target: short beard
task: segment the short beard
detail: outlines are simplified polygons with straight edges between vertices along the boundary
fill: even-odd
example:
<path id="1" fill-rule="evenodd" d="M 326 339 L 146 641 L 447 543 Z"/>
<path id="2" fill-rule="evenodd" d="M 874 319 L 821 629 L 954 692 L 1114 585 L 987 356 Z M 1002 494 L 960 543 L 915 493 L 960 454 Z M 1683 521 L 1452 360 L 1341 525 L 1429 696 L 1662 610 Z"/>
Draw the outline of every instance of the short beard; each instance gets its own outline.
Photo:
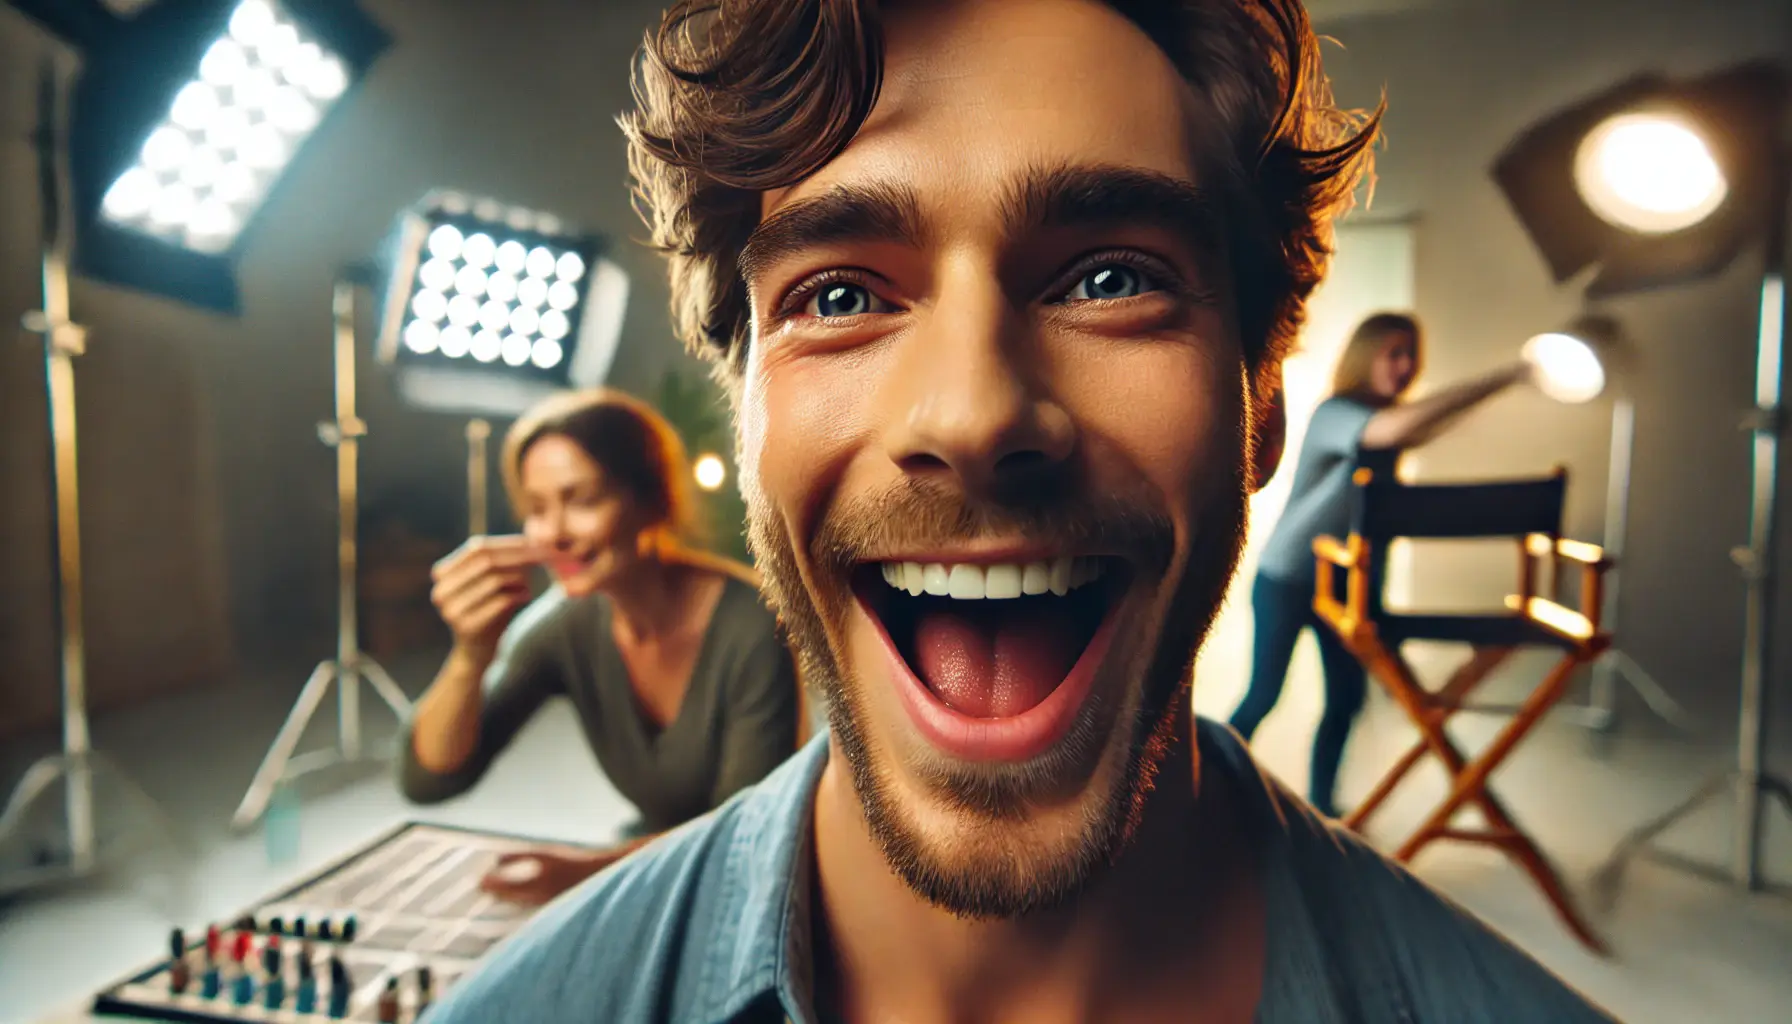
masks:
<path id="1" fill-rule="evenodd" d="M 812 569 L 825 583 L 818 594 L 804 583 L 789 533 L 748 479 L 742 481 L 748 508 L 748 539 L 807 683 L 825 700 L 830 727 L 863 808 L 871 836 L 891 867 L 918 896 L 943 910 L 970 919 L 1011 919 L 1064 905 L 1130 846 L 1158 770 L 1173 746 L 1179 716 L 1192 714 L 1188 700 L 1193 664 L 1227 591 L 1243 547 L 1249 506 L 1241 463 L 1196 520 L 1186 561 L 1147 658 L 1141 655 L 1149 624 L 1116 635 L 1115 653 L 1130 660 L 1105 667 L 1140 679 L 1124 690 L 1123 707 L 1103 710 L 1091 700 L 1064 741 L 1028 765 L 995 767 L 930 762 L 910 766 L 917 779 L 970 824 L 975 842 L 931 842 L 902 805 L 891 781 L 893 767 L 872 752 L 864 731 L 861 683 L 847 677 L 826 625 L 831 620 L 842 638 L 852 596 L 842 585 L 862 553 L 986 536 L 997 531 L 1124 553 L 1140 579 L 1165 578 L 1172 567 L 1175 529 L 1169 518 L 1140 497 L 1093 499 L 1068 487 L 1051 496 L 1033 486 L 1025 502 L 968 506 L 958 494 L 908 481 L 884 495 L 830 509 L 810 547 Z M 1036 802 L 1081 779 L 1105 758 L 1112 781 L 1106 793 L 1087 807 L 1070 848 L 1047 859 L 1004 833 L 1001 823 L 1025 821 Z"/>

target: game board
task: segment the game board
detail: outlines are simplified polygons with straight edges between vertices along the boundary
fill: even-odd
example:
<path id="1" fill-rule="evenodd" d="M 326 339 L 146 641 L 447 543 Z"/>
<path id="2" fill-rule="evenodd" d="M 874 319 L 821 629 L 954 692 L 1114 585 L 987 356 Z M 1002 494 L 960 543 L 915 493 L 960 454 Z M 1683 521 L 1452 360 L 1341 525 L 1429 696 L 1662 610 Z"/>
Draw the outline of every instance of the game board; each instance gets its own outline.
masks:
<path id="1" fill-rule="evenodd" d="M 412 822 L 390 832 L 232 920 L 232 924 L 173 937 L 170 952 L 154 964 L 99 992 L 93 1013 L 204 1024 L 253 1021 L 268 1024 L 323 1024 L 328 1021 L 409 1022 L 530 916 L 531 909 L 499 901 L 481 892 L 477 883 L 502 854 L 539 845 L 538 841 L 519 837 Z"/>

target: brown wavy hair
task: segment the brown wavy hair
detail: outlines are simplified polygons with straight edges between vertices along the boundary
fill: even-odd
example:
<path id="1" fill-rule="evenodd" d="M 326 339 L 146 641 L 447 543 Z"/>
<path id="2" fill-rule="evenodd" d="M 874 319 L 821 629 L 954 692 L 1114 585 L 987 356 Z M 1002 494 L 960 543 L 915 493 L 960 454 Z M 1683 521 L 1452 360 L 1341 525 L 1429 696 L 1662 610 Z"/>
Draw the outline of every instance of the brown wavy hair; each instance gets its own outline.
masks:
<path id="1" fill-rule="evenodd" d="M 624 488 L 648 515 L 652 542 L 692 540 L 699 531 L 698 515 L 687 482 L 690 476 L 684 444 L 671 424 L 650 404 L 612 389 L 590 389 L 555 395 L 538 404 L 513 423 L 505 438 L 500 457 L 502 479 L 519 520 L 524 515 L 521 465 L 529 449 L 544 436 L 562 436 L 572 441 L 600 467 L 608 483 Z"/>
<path id="2" fill-rule="evenodd" d="M 796 183 L 839 155 L 863 124 L 877 99 L 884 69 L 878 0 L 678 0 L 647 35 L 636 62 L 633 85 L 637 109 L 619 119 L 627 140 L 637 209 L 650 230 L 650 243 L 669 257 L 672 321 L 687 347 L 716 361 L 718 377 L 735 397 L 749 339 L 750 307 L 736 260 L 760 219 L 760 193 Z M 1369 175 L 1382 112 L 1342 111 L 1333 101 L 1307 14 L 1300 0 L 1106 0 L 1164 50 L 1216 119 L 1226 144 L 1214 158 L 1239 332 L 1261 392 L 1279 386 L 1279 366 L 1303 324 L 1306 299 L 1328 270 L 1333 220 L 1351 207 L 1358 185 Z"/>

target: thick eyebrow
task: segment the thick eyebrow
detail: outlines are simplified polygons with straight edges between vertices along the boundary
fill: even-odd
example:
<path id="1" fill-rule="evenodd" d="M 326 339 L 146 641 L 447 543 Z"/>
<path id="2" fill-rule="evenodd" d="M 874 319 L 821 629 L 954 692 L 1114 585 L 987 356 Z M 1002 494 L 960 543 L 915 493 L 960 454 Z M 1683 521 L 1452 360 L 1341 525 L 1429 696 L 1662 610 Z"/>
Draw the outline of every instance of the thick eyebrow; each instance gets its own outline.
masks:
<path id="1" fill-rule="evenodd" d="M 1163 226 L 1193 243 L 1202 254 L 1217 242 L 1220 222 L 1212 195 L 1192 182 L 1140 168 L 1106 165 L 1073 165 L 1033 169 L 1002 197 L 1002 220 L 1012 236 L 1021 237 L 1033 231 L 1129 225 Z"/>
<path id="2" fill-rule="evenodd" d="M 1217 208 L 1209 193 L 1190 182 L 1145 169 L 1108 165 L 1069 165 L 1031 169 L 997 200 L 1004 232 L 1011 238 L 1022 238 L 1037 231 L 1127 225 L 1165 225 L 1204 252 L 1217 240 Z M 838 184 L 822 194 L 791 203 L 765 220 L 752 232 L 736 263 L 743 280 L 750 282 L 778 261 L 812 248 L 859 242 L 886 242 L 919 249 L 927 239 L 918 196 L 908 183 Z"/>
<path id="3" fill-rule="evenodd" d="M 882 182 L 867 184 L 838 184 L 821 195 L 793 202 L 760 223 L 744 245 L 737 262 L 743 280 L 750 282 L 780 260 L 813 248 L 857 242 L 889 242 L 916 249 L 922 246 L 925 232 L 918 199 L 911 186 L 901 183 Z"/>

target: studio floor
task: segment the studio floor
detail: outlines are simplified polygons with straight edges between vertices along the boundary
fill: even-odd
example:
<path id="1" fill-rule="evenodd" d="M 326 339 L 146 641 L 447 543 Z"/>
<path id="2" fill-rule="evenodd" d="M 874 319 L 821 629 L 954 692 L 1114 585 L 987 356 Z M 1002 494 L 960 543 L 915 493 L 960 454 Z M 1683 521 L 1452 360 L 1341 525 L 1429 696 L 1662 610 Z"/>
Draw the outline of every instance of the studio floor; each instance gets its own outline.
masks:
<path id="1" fill-rule="evenodd" d="M 188 925 L 227 916 L 407 818 L 477 826 L 574 841 L 601 841 L 615 834 L 631 811 L 598 773 L 567 708 L 558 704 L 533 723 L 481 787 L 451 804 L 422 809 L 407 807 L 380 769 L 310 787 L 301 805 L 299 854 L 274 863 L 261 833 L 231 834 L 227 821 L 302 681 L 303 666 L 286 675 L 247 679 L 214 692 L 192 693 L 100 719 L 95 742 L 170 813 L 190 845 L 182 854 L 130 827 L 130 806 L 108 785 L 98 802 L 109 831 L 144 837 L 118 868 L 84 885 L 0 903 L 0 1022 L 26 1024 L 76 1008 L 97 988 L 157 955 L 172 924 Z M 1750 895 L 1646 862 L 1631 867 L 1613 910 L 1594 917 L 1616 951 L 1610 959 L 1596 958 L 1577 946 L 1524 875 L 1493 851 L 1437 845 L 1418 857 L 1416 870 L 1630 1024 L 1784 1022 L 1792 1005 L 1792 901 L 1771 893 Z M 1587 880 L 1626 831 L 1677 801 L 1724 763 L 1727 751 L 1643 729 L 1596 749 L 1579 728 L 1558 720 L 1545 725 L 1496 777 L 1496 788 L 1585 897 Z M 1307 741 L 1318 712 L 1316 657 L 1308 644 L 1299 652 L 1284 701 L 1261 731 L 1255 747 L 1271 769 L 1286 780 L 1304 779 Z M 1361 796 L 1413 735 L 1395 708 L 1374 699 L 1349 753 L 1343 796 L 1347 803 Z M 1222 719 L 1242 693 L 1241 645 L 1221 631 L 1202 665 L 1195 706 L 1202 714 Z M 1392 802 L 1370 834 L 1380 843 L 1396 842 L 1442 792 L 1442 773 L 1426 771 Z M 1669 833 L 1675 852 L 1722 861 L 1728 851 L 1729 807 L 1714 805 Z M 1775 812 L 1767 842 L 1771 876 L 1792 881 L 1792 828 Z M 0 759 L 0 784 L 6 785 L 53 740 L 11 745 Z M 433 665 L 421 660 L 388 666 L 408 689 L 420 689 Z M 370 735 L 390 736 L 392 716 L 369 699 L 363 711 Z M 1466 745 L 1483 740 L 1499 722 L 1481 719 L 1456 730 Z M 305 743 L 325 743 L 335 718 L 328 704 Z"/>

